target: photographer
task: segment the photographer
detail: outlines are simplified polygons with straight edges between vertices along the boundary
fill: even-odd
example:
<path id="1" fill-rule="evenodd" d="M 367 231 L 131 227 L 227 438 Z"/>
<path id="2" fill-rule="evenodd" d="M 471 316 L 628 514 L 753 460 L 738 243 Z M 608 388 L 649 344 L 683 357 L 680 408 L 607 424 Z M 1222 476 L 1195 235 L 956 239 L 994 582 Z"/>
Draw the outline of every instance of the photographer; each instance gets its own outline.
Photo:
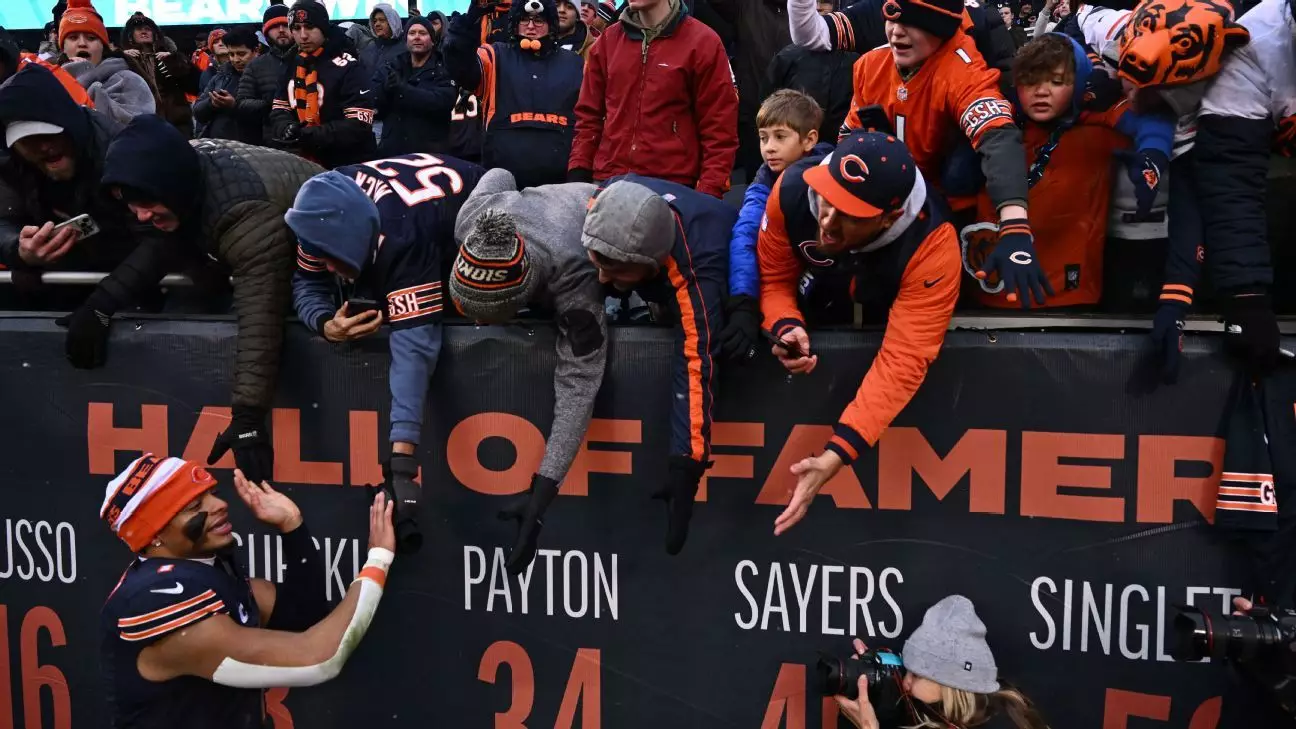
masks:
<path id="1" fill-rule="evenodd" d="M 900 683 L 902 694 L 896 702 L 885 701 L 876 706 L 870 698 L 867 678 L 861 675 L 857 682 L 858 699 L 835 696 L 843 716 L 854 726 L 863 729 L 889 729 L 903 727 L 942 729 L 1048 729 L 1047 725 L 1029 700 L 1017 690 L 1000 683 L 996 664 L 985 638 L 987 630 L 968 598 L 952 594 L 927 610 L 922 623 L 906 640 L 902 654 L 905 672 Z M 856 659 L 865 653 L 864 643 L 855 639 Z"/>

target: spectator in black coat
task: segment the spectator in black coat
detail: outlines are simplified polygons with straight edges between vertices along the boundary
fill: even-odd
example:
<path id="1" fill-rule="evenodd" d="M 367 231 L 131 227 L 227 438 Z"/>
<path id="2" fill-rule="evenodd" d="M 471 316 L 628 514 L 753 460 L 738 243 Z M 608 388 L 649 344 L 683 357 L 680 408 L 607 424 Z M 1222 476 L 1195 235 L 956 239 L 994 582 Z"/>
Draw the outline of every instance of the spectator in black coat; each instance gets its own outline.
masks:
<path id="1" fill-rule="evenodd" d="M 406 52 L 386 64 L 374 74 L 371 85 L 374 90 L 377 118 L 382 124 L 382 136 L 378 150 L 382 156 L 393 156 L 419 152 L 443 153 L 448 143 L 451 112 L 458 98 L 458 91 L 445 67 L 431 24 L 426 17 L 411 17 L 405 31 Z"/>
<path id="2" fill-rule="evenodd" d="M 261 140 L 268 138 L 269 117 L 274 98 L 296 54 L 296 47 L 289 30 L 288 9 L 282 5 L 272 5 L 264 12 L 262 32 L 269 44 L 269 50 L 261 54 L 249 63 L 239 83 L 236 106 L 240 117 L 248 120 L 249 125 L 255 119 L 261 126 Z"/>
<path id="3" fill-rule="evenodd" d="M 247 67 L 257 54 L 259 43 L 250 28 L 238 27 L 227 33 L 223 39 L 229 60 L 218 67 L 200 96 L 194 103 L 193 112 L 197 125 L 197 137 L 202 138 L 226 139 L 261 145 L 261 119 L 255 114 L 240 115 L 236 99 L 237 92 Z"/>
<path id="4" fill-rule="evenodd" d="M 781 88 L 799 90 L 811 96 L 825 112 L 819 135 L 820 140 L 835 140 L 849 111 L 853 96 L 853 65 L 859 56 L 857 52 L 841 49 L 820 51 L 791 43 L 777 53 L 769 65 L 765 86 L 761 94 L 762 100 Z M 819 14 L 826 15 L 838 9 L 835 0 L 822 0 L 817 3 Z"/>

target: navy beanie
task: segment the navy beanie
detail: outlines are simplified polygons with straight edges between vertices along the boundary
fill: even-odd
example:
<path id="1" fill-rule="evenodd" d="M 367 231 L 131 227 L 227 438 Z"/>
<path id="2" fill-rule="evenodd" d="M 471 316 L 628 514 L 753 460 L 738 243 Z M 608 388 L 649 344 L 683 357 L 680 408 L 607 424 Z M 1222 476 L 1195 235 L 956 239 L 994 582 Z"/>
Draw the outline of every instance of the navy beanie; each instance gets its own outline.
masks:
<path id="1" fill-rule="evenodd" d="M 408 29 L 415 26 L 422 26 L 432 38 L 433 42 L 438 41 L 437 33 L 433 28 L 429 19 L 423 16 L 411 16 L 405 23 L 404 27 L 407 34 Z"/>
<path id="2" fill-rule="evenodd" d="M 300 189 L 292 206 L 285 215 L 285 221 L 299 240 L 299 265 L 305 268 L 323 268 L 322 257 L 340 261 L 358 273 L 366 268 L 380 231 L 380 216 L 376 205 L 351 178 L 337 171 L 330 171 L 312 177 Z"/>
<path id="3" fill-rule="evenodd" d="M 182 225 L 192 223 L 199 208 L 203 185 L 203 175 L 198 153 L 174 126 L 159 116 L 148 114 L 136 116 L 113 139 L 107 149 L 101 181 L 102 186 L 122 188 L 124 199 L 161 203 L 180 218 Z"/>

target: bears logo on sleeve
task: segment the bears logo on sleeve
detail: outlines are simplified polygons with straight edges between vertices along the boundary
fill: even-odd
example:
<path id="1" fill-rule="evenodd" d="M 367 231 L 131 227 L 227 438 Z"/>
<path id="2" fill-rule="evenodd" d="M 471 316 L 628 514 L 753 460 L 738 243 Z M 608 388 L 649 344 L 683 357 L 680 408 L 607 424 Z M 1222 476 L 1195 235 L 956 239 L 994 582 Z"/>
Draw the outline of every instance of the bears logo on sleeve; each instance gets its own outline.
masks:
<path id="1" fill-rule="evenodd" d="M 400 322 L 440 313 L 443 308 L 441 281 L 399 289 L 387 295 L 389 322 L 393 324 Z"/>
<path id="2" fill-rule="evenodd" d="M 971 102 L 965 109 L 960 118 L 960 125 L 966 137 L 975 143 L 980 133 L 989 128 L 997 121 L 1012 124 L 1012 107 L 1006 100 L 992 97 L 982 97 Z"/>

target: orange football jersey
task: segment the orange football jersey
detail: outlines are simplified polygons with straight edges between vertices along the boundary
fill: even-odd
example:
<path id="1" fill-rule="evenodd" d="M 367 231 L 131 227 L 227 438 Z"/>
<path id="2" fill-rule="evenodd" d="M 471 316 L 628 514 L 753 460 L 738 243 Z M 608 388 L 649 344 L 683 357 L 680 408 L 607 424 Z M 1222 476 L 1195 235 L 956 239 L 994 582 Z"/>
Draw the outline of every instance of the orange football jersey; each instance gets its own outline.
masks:
<path id="1" fill-rule="evenodd" d="M 864 54 L 854 65 L 854 94 L 852 107 L 842 130 L 861 127 L 858 111 L 872 105 L 880 105 L 885 112 L 897 137 L 904 141 L 926 179 L 931 182 L 940 180 L 943 165 L 962 132 L 976 149 L 986 130 L 1013 125 L 1013 109 L 999 89 L 999 70 L 987 67 L 970 36 L 960 30 L 927 59 L 911 78 L 904 80 L 895 64 L 889 46 L 882 46 Z"/>

